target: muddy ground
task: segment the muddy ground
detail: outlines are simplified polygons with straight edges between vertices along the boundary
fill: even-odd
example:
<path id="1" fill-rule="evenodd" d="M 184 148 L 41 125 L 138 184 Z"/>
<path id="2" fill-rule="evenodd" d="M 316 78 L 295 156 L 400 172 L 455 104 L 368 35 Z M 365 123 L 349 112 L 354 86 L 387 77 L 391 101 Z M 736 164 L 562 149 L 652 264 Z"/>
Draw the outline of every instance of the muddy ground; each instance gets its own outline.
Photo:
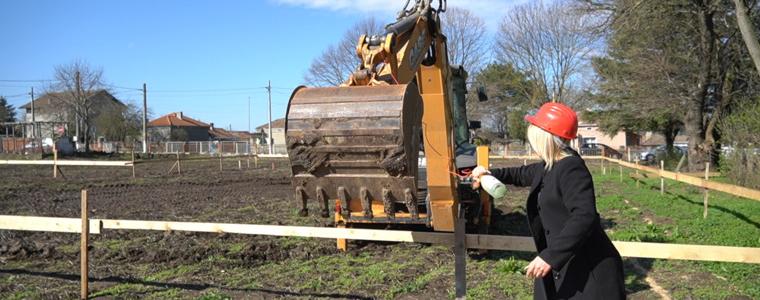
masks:
<path id="1" fill-rule="evenodd" d="M 90 263 L 91 296 L 97 298 L 268 299 L 272 298 L 433 299 L 453 297 L 453 254 L 447 247 L 403 243 L 351 242 L 348 253 L 337 252 L 334 240 L 202 233 L 104 230 L 102 234 L 91 236 Z M 89 190 L 90 218 L 96 218 L 317 226 L 333 226 L 332 218 L 322 219 L 314 202 L 309 217 L 298 217 L 298 208 L 291 195 L 286 161 L 262 161 L 259 168 L 247 168 L 248 162 L 228 158 L 221 172 L 217 160 L 183 162 L 181 175 L 166 173 L 174 162 L 156 162 L 137 165 L 137 178 L 131 178 L 131 168 L 99 167 L 62 167 L 65 178 L 53 179 L 49 166 L 0 166 L 0 214 L 40 216 L 80 217 L 80 188 Z M 78 234 L 0 231 L 0 299 L 71 299 L 79 296 L 79 238 Z M 519 272 L 533 254 L 495 251 L 480 255 L 473 251 L 468 264 L 468 281 L 471 299 L 531 298 L 532 283 Z M 510 188 L 510 196 L 498 201 L 494 230 L 496 234 L 528 235 L 523 205 L 527 189 Z M 648 279 L 652 260 L 626 260 L 627 288 L 633 299 L 659 298 Z M 696 271 L 691 278 L 695 283 L 715 280 L 715 275 Z M 501 162 L 501 166 L 523 162 Z"/>

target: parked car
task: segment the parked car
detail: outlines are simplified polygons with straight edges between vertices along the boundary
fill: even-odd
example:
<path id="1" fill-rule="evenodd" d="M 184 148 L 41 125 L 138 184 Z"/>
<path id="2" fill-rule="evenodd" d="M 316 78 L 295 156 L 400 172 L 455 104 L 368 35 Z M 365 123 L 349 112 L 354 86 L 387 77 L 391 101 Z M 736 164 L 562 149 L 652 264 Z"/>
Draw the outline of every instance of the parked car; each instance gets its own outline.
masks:
<path id="1" fill-rule="evenodd" d="M 581 155 L 601 155 L 603 154 L 608 157 L 619 159 L 623 156 L 621 153 L 613 148 L 603 144 L 593 143 L 588 143 L 583 145 L 582 145 L 579 151 Z"/>
<path id="2" fill-rule="evenodd" d="M 656 158 L 665 154 L 666 149 L 666 145 L 660 145 L 640 152 L 639 156 L 639 160 L 645 162 L 654 163 Z M 687 151 L 687 147 L 674 146 L 673 148 L 677 155 L 684 155 Z"/>

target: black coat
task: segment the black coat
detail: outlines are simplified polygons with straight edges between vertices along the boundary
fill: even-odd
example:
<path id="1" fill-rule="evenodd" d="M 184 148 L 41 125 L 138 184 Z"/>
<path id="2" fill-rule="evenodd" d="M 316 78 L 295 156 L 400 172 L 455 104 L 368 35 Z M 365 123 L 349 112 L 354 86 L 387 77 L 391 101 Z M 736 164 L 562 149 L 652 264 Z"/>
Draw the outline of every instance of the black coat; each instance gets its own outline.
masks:
<path id="1" fill-rule="evenodd" d="M 552 273 L 541 279 L 535 280 L 534 299 L 625 299 L 624 278 L 621 257 L 601 227 L 599 215 L 597 211 L 592 177 L 582 158 L 574 154 L 556 162 L 550 171 L 545 171 L 543 162 L 520 167 L 491 170 L 493 176 L 506 184 L 531 187 L 527 202 L 527 215 L 530 228 L 538 251 L 538 256 L 552 266 Z"/>

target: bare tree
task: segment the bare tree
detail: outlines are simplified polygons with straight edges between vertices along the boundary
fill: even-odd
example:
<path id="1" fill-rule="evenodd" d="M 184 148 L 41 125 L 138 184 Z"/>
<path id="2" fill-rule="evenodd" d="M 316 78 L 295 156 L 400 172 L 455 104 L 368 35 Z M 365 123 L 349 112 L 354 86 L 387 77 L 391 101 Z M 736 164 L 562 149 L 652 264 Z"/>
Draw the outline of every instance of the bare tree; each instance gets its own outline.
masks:
<path id="1" fill-rule="evenodd" d="M 308 70 L 304 76 L 304 81 L 307 85 L 316 86 L 335 86 L 339 85 L 348 79 L 349 74 L 357 68 L 360 62 L 356 54 L 356 46 L 360 36 L 364 34 L 370 35 L 383 33 L 383 26 L 374 17 L 370 17 L 355 24 L 344 33 L 340 41 L 336 44 L 331 45 L 319 56 L 313 60 Z"/>
<path id="2" fill-rule="evenodd" d="M 591 26 L 597 24 L 584 15 L 577 14 L 570 4 L 558 2 L 548 4 L 538 1 L 517 6 L 505 15 L 497 32 L 496 49 L 499 61 L 513 64 L 527 74 L 536 85 L 535 90 L 540 94 L 550 96 L 562 100 L 565 95 L 569 85 L 575 78 L 581 67 L 585 65 L 588 57 L 597 41 L 597 36 L 587 29 Z M 550 100 L 533 97 L 534 105 Z"/>
<path id="3" fill-rule="evenodd" d="M 456 7 L 452 7 L 442 14 L 442 29 L 447 39 L 448 54 L 451 64 L 456 64 L 461 65 L 471 74 L 475 73 L 481 69 L 487 62 L 488 57 L 487 30 L 484 20 L 467 9 Z"/>
<path id="4" fill-rule="evenodd" d="M 80 60 L 76 60 L 68 64 L 60 65 L 55 67 L 54 75 L 55 81 L 51 89 L 58 92 L 51 92 L 50 95 L 66 104 L 66 110 L 73 116 L 73 120 L 77 129 L 77 142 L 84 142 L 85 151 L 89 153 L 89 143 L 95 116 L 94 106 L 91 96 L 101 89 L 105 86 L 102 69 L 91 67 L 87 62 Z"/>

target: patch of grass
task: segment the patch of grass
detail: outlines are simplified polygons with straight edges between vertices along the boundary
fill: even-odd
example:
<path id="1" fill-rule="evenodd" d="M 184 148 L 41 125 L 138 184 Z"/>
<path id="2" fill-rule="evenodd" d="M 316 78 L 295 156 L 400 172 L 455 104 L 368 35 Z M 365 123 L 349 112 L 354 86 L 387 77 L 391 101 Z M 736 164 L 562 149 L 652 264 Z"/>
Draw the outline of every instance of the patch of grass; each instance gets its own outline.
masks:
<path id="1" fill-rule="evenodd" d="M 32 299 L 36 299 L 41 298 L 37 292 L 32 290 L 22 290 L 24 291 L 19 291 L 12 294 L 6 299 L 11 300 L 15 300 Z"/>
<path id="2" fill-rule="evenodd" d="M 220 291 L 214 289 L 206 292 L 196 299 L 201 300 L 228 300 L 233 298 L 230 296 L 220 292 Z"/>
<path id="3" fill-rule="evenodd" d="M 426 287 L 429 283 L 445 274 L 450 273 L 450 268 L 448 267 L 439 266 L 424 274 L 415 278 L 413 281 L 405 283 L 400 283 L 400 285 L 394 285 L 391 289 L 386 296 L 389 298 L 394 298 L 399 295 L 416 292 Z"/>
<path id="4" fill-rule="evenodd" d="M 145 281 L 161 281 L 181 276 L 185 274 L 191 273 L 201 269 L 201 265 L 181 265 L 176 267 L 164 270 L 151 275 L 145 277 Z"/>
<path id="5" fill-rule="evenodd" d="M 242 252 L 245 249 L 246 243 L 242 242 L 237 242 L 239 243 L 232 243 L 228 246 L 227 253 L 230 254 L 238 254 Z"/>
<path id="6" fill-rule="evenodd" d="M 68 254 L 78 254 L 80 250 L 80 246 L 79 243 L 74 243 L 70 244 L 61 244 L 57 246 L 57 250 L 63 253 Z"/>
<path id="7" fill-rule="evenodd" d="M 124 294 L 129 293 L 144 292 L 149 291 L 147 287 L 143 285 L 131 283 L 125 283 L 121 284 L 118 284 L 99 291 L 94 292 L 90 293 L 90 297 L 93 298 L 108 296 L 118 297 Z"/>
<path id="8" fill-rule="evenodd" d="M 691 244 L 751 247 L 760 247 L 760 202 L 750 200 L 710 190 L 708 215 L 706 219 L 702 217 L 703 205 L 703 194 L 702 189 L 666 179 L 665 187 L 666 195 L 659 195 L 659 180 L 656 176 L 643 180 L 638 188 L 633 180 L 624 177 L 623 183 L 619 183 L 618 174 L 604 175 L 596 173 L 594 176 L 595 186 L 616 186 L 622 190 L 614 195 L 603 195 L 597 198 L 597 205 L 603 218 L 616 217 L 611 236 L 615 240 L 648 241 Z M 725 291 L 760 299 L 760 266 L 751 264 L 708 262 L 691 262 L 689 267 L 722 278 L 728 283 L 721 289 L 707 284 L 705 289 L 689 288 L 690 293 L 696 298 L 726 298 Z M 666 219 L 670 222 L 658 222 L 655 217 L 652 224 L 647 224 L 643 219 L 645 214 Z"/>
<path id="9" fill-rule="evenodd" d="M 95 241 L 92 243 L 94 247 L 107 249 L 111 251 L 118 251 L 126 247 L 131 242 L 129 241 L 118 239 L 107 239 L 109 240 L 105 240 Z M 77 252 L 78 250 L 78 244 L 77 246 Z"/>
<path id="10" fill-rule="evenodd" d="M 182 290 L 177 288 L 171 288 L 169 289 L 152 293 L 147 296 L 146 299 L 179 299 L 183 298 L 181 294 Z"/>

